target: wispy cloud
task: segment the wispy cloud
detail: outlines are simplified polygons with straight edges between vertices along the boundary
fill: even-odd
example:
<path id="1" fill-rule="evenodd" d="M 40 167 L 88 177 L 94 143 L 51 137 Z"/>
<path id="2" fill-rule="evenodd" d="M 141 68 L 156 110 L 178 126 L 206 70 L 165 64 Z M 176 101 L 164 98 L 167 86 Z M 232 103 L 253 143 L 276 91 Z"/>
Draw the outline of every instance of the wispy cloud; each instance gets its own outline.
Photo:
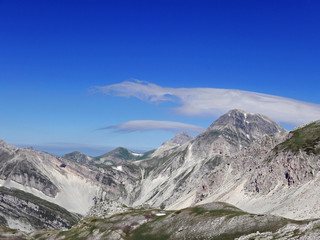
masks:
<path id="1" fill-rule="evenodd" d="M 160 130 L 174 131 L 173 132 L 187 131 L 190 132 L 198 133 L 202 132 L 205 128 L 198 126 L 178 122 L 166 121 L 144 120 L 136 120 L 134 121 L 130 121 L 113 126 L 109 126 L 104 128 L 99 129 L 101 130 L 106 129 L 115 129 L 121 131 L 129 132 L 138 131 Z"/>
<path id="2" fill-rule="evenodd" d="M 199 116 L 203 115 L 214 116 L 218 116 L 234 108 L 242 109 L 249 112 L 265 114 L 274 120 L 280 122 L 292 124 L 299 124 L 309 122 L 315 120 L 320 119 L 320 105 L 277 96 L 253 92 L 231 89 L 201 88 L 168 88 L 159 86 L 151 83 L 139 81 L 127 81 L 117 84 L 99 87 L 95 88 L 102 93 L 115 96 L 130 97 L 135 97 L 139 99 L 150 103 L 163 102 L 167 101 L 176 102 L 179 106 L 175 108 L 177 112 L 184 115 Z"/>

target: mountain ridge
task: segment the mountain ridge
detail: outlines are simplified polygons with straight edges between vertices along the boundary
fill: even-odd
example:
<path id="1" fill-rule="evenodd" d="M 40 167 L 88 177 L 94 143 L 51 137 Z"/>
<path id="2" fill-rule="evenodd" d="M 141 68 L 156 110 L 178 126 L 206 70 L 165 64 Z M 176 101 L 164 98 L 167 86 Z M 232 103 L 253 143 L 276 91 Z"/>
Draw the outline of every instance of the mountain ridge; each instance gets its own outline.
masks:
<path id="1" fill-rule="evenodd" d="M 320 150 L 320 120 L 288 132 L 264 115 L 248 113 L 241 110 L 231 110 L 219 118 L 204 131 L 194 138 L 187 136 L 166 142 L 156 150 L 137 156 L 132 160 L 109 164 L 95 164 L 61 158 L 30 149 L 17 148 L 0 140 L 0 185 L 9 188 L 15 187 L 63 207 L 69 211 L 84 215 L 94 206 L 102 205 L 103 201 L 117 201 L 130 207 L 148 204 L 153 207 L 169 210 L 176 210 L 214 202 L 223 202 L 232 204 L 250 213 L 262 214 L 269 213 L 295 219 L 315 218 L 320 216 L 320 173 L 319 148 Z M 121 151 L 125 148 L 117 148 L 114 152 Z M 125 149 L 125 153 L 133 153 L 129 150 Z"/>

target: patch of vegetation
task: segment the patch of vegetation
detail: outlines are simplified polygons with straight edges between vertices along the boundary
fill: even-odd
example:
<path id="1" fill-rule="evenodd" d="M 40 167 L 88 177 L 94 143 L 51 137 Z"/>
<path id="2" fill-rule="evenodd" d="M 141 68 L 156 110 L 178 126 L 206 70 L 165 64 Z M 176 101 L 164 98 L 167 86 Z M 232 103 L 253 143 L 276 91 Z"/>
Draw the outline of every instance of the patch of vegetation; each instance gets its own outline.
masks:
<path id="1" fill-rule="evenodd" d="M 320 141 L 320 124 L 317 122 L 313 122 L 313 123 L 291 132 L 293 136 L 282 143 L 281 143 L 274 148 L 274 152 L 279 152 L 285 150 L 290 150 L 295 153 L 295 152 L 299 152 L 299 150 L 301 150 L 305 151 L 308 155 L 313 154 L 320 154 L 320 148 L 315 147 Z"/>
<path id="2" fill-rule="evenodd" d="M 4 225 L 8 224 L 7 223 L 6 219 L 2 216 L 0 214 L 0 226 L 3 224 Z"/>
<path id="3" fill-rule="evenodd" d="M 139 156 L 138 156 L 134 159 L 139 160 L 143 160 L 148 158 L 155 152 L 155 148 L 154 150 L 151 150 L 147 152 L 143 153 L 143 155 Z"/>
<path id="4" fill-rule="evenodd" d="M 245 234 L 242 232 L 237 232 L 235 233 L 227 233 L 221 234 L 217 236 L 210 238 L 210 240 L 233 240 L 242 236 L 243 235 Z"/>
<path id="5" fill-rule="evenodd" d="M 6 225 L 0 223 L 0 234 L 3 233 L 9 233 L 14 234 L 18 233 L 18 230 L 9 228 L 5 226 Z M 1 240 L 1 236 L 0 238 Z"/>
<path id="6" fill-rule="evenodd" d="M 90 234 L 92 234 L 94 230 L 98 229 L 98 227 L 94 225 L 92 226 L 91 226 L 89 230 L 90 232 Z"/>
<path id="7" fill-rule="evenodd" d="M 67 231 L 63 231 L 59 232 L 60 233 L 56 236 L 59 237 L 63 237 L 63 239 L 68 240 L 76 239 L 79 240 L 86 240 L 88 234 L 82 234 L 84 233 L 80 231 L 82 230 L 78 228 L 73 228 Z"/>
<path id="8" fill-rule="evenodd" d="M 122 166 L 125 167 L 129 169 L 131 173 L 138 174 L 140 173 L 140 167 L 136 165 L 133 163 L 127 163 Z"/>
<path id="9" fill-rule="evenodd" d="M 152 223 L 152 222 L 157 221 L 167 216 L 158 216 L 160 217 L 155 217 L 152 221 L 144 224 L 139 227 L 133 231 L 130 235 L 129 240 L 166 240 L 170 238 L 170 235 L 166 233 L 164 232 L 166 231 L 159 231 L 153 232 Z"/>
<path id="10" fill-rule="evenodd" d="M 94 158 L 94 160 L 98 161 L 102 158 L 116 158 L 128 161 L 130 160 L 134 160 L 135 158 L 135 157 L 128 149 L 121 147 L 119 147 L 107 153 L 100 156 Z"/>
<path id="11" fill-rule="evenodd" d="M 92 224 L 93 223 L 98 221 L 100 220 L 96 218 L 92 218 L 94 219 L 91 219 Z"/>
<path id="12" fill-rule="evenodd" d="M 193 207 L 192 209 L 191 207 L 191 212 L 195 214 L 195 215 L 199 215 L 208 214 L 209 216 L 216 217 L 221 217 L 225 216 L 229 218 L 236 217 L 234 216 L 239 216 L 249 214 L 247 213 L 239 210 L 225 209 L 216 209 L 212 210 L 200 207 Z"/>

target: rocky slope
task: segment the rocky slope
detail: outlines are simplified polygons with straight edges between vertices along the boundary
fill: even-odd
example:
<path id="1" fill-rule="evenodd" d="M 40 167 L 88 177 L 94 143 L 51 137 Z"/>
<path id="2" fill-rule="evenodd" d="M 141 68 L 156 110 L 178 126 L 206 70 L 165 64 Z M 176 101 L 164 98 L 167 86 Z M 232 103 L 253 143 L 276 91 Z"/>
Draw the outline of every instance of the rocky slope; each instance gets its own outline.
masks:
<path id="1" fill-rule="evenodd" d="M 25 231 L 30 232 L 36 229 L 67 229 L 72 227 L 76 223 L 80 220 L 80 216 L 76 214 L 69 213 L 67 210 L 62 208 L 55 204 L 46 201 L 33 195 L 19 190 L 13 189 L 9 189 L 4 187 L 0 187 L 0 214 L 3 224 L 9 227 L 13 228 L 17 228 Z"/>
<path id="2" fill-rule="evenodd" d="M 170 140 L 165 142 L 150 155 L 151 158 L 160 157 L 164 157 L 162 156 L 167 155 L 173 151 L 177 148 L 189 142 L 193 139 L 193 137 L 187 133 L 183 132 L 182 132 L 180 133 L 179 133 Z"/>
<path id="3" fill-rule="evenodd" d="M 98 167 L 80 164 L 74 161 L 57 157 L 43 152 L 39 152 L 32 149 L 17 148 L 0 140 L 0 185 L 9 188 L 15 188 L 35 195 L 36 196 L 65 208 L 69 211 L 84 214 L 94 205 L 97 200 L 104 200 L 106 196 L 110 199 L 116 199 L 125 203 L 128 196 L 136 184 L 137 180 L 141 178 L 139 174 L 138 167 L 129 167 L 124 166 L 118 167 Z"/>
<path id="4" fill-rule="evenodd" d="M 98 183 L 91 181 L 84 174 L 89 175 L 91 171 L 80 165 L 71 165 L 75 164 L 45 153 L 36 151 L 31 149 L 23 149 L 14 147 L 2 142 L 0 145 L 0 158 L 1 162 L 0 171 L 0 185 L 9 188 L 13 187 L 33 194 L 43 199 L 57 204 L 71 211 L 83 214 L 95 203 L 90 195 L 94 195 L 99 191 L 101 187 Z"/>

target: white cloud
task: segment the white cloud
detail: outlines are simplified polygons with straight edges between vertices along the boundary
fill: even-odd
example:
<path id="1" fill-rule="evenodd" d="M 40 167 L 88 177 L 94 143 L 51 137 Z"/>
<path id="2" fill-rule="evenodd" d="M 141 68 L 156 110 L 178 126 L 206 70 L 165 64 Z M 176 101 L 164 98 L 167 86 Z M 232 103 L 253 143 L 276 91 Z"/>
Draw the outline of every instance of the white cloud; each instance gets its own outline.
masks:
<path id="1" fill-rule="evenodd" d="M 133 121 L 130 121 L 113 126 L 111 126 L 104 128 L 100 128 L 103 129 L 116 129 L 120 131 L 132 132 L 133 131 L 140 131 L 159 130 L 164 130 L 176 132 L 187 131 L 191 132 L 198 133 L 202 132 L 205 128 L 198 126 L 178 122 L 166 121 L 144 120 L 137 120 Z"/>
<path id="2" fill-rule="evenodd" d="M 197 116 L 205 115 L 216 117 L 232 109 L 242 109 L 249 112 L 265 114 L 275 121 L 292 124 L 301 124 L 320 119 L 320 105 L 272 95 L 246 91 L 231 89 L 201 88 L 168 88 L 159 86 L 151 83 L 139 81 L 127 81 L 117 84 L 98 87 L 97 90 L 109 95 L 127 97 L 135 97 L 141 100 L 152 103 L 168 101 L 175 102 L 180 105 L 174 109 L 179 113 L 184 115 Z"/>

